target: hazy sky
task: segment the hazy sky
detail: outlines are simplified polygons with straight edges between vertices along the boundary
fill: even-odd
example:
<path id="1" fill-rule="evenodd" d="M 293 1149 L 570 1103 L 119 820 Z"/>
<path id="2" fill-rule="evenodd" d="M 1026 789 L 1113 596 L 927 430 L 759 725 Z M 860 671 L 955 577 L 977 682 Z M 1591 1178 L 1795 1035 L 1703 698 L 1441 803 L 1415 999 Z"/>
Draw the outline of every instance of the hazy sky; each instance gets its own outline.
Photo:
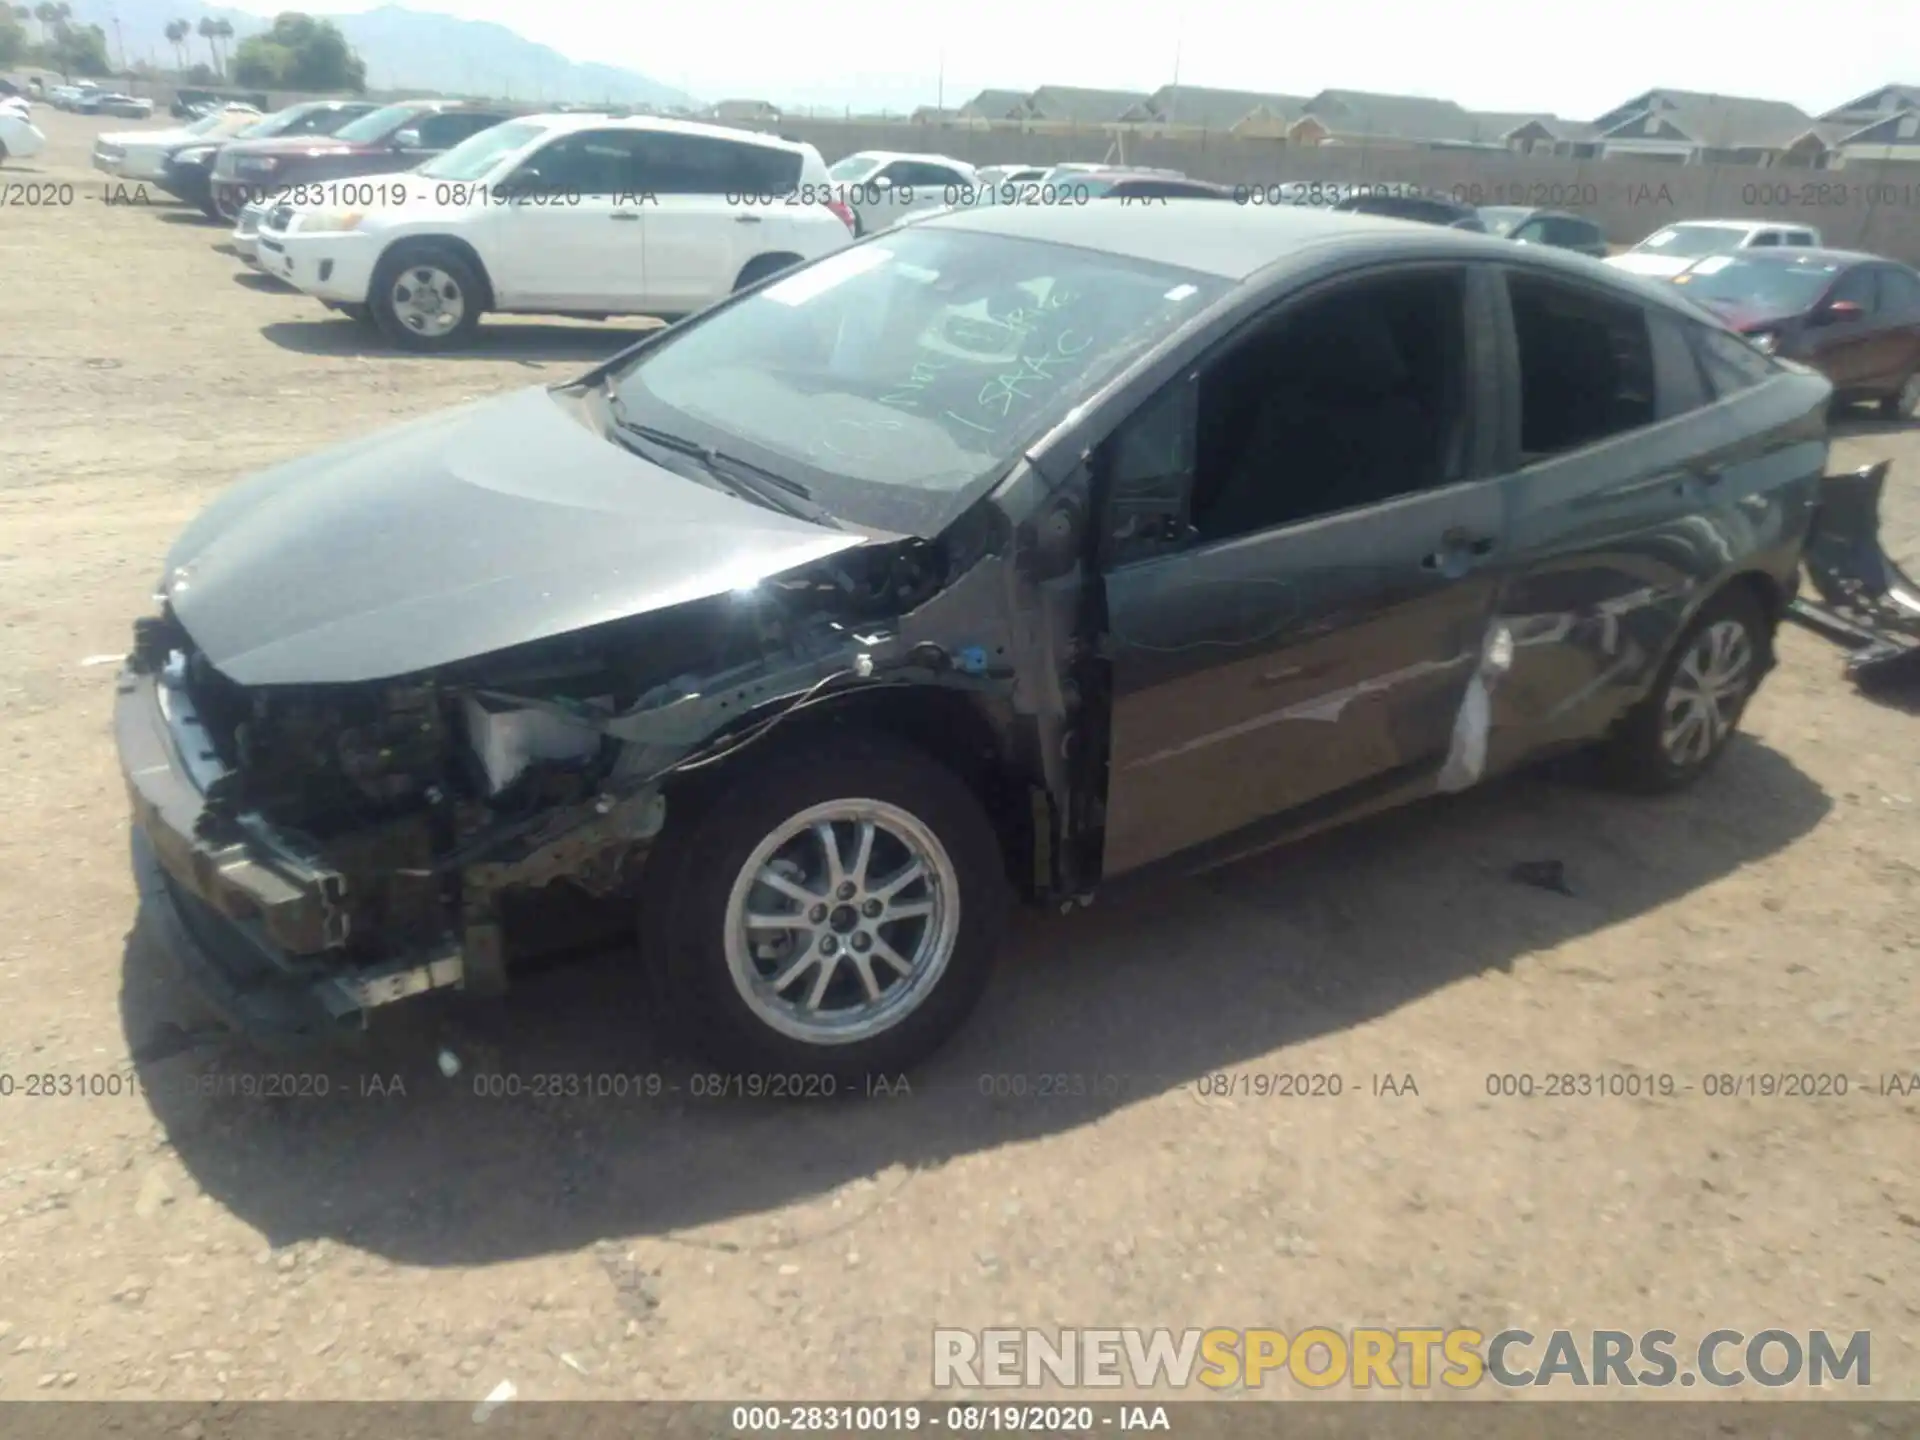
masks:
<path id="1" fill-rule="evenodd" d="M 1331 87 L 1443 96 L 1475 109 L 1547 111 L 1585 119 L 1653 86 L 1786 99 L 1816 114 L 1886 82 L 1920 83 L 1920 7 L 1911 0 L 1856 0 L 1831 14 L 1722 0 L 1623 0 L 1567 5 L 1528 0 L 1277 4 L 1270 0 L 1173 0 L 1141 6 L 1102 0 L 975 0 L 957 5 L 840 0 L 830 4 L 739 0 L 729 3 L 636 5 L 627 0 L 407 0 L 408 7 L 500 23 L 575 59 L 617 64 L 710 100 L 738 96 L 795 104 L 933 104 L 940 94 L 953 106 L 987 85 L 1023 90 L 1049 83 L 1150 91 L 1178 76 L 1183 83 L 1304 95 Z M 303 0 L 299 8 L 318 13 L 364 11 L 367 0 Z M 267 0 L 233 0 L 242 8 L 268 15 L 283 7 Z"/>

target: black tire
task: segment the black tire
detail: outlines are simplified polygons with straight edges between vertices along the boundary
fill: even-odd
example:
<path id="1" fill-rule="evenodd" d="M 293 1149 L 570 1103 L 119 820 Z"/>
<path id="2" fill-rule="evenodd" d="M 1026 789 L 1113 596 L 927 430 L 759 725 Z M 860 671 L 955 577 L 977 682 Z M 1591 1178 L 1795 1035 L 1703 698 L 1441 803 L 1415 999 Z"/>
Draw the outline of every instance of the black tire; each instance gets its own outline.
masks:
<path id="1" fill-rule="evenodd" d="M 224 223 L 230 226 L 234 223 L 233 218 L 223 215 L 210 193 L 198 202 L 198 207 L 207 219 L 216 223 Z"/>
<path id="2" fill-rule="evenodd" d="M 425 354 L 455 349 L 470 342 L 482 313 L 485 288 L 473 266 L 456 250 L 429 242 L 399 244 L 378 262 L 370 287 L 369 306 L 381 333 L 400 348 Z M 460 307 L 459 321 L 443 332 L 428 334 L 408 324 L 395 309 L 395 289 L 411 275 L 417 283 L 424 283 L 429 271 L 443 278 L 439 296 L 443 304 L 455 299 Z M 449 298 L 443 282 L 450 282 L 456 294 Z"/>
<path id="3" fill-rule="evenodd" d="M 757 256 L 745 265 L 737 278 L 734 288 L 735 293 L 749 288 L 800 263 L 800 257 L 796 255 L 778 254 Z"/>
<path id="4" fill-rule="evenodd" d="M 810 734 L 804 754 L 791 750 L 746 760 L 676 833 L 672 823 L 654 850 L 642 896 L 642 946 L 670 1025 L 685 1029 L 694 1046 L 730 1074 L 828 1077 L 846 1094 L 869 1075 L 897 1075 L 934 1052 L 967 1018 L 985 989 L 1005 926 L 1010 893 L 997 834 L 977 798 L 954 774 L 918 749 L 879 733 L 851 731 Z M 727 918 L 731 894 L 757 849 L 810 807 L 855 799 L 895 807 L 930 832 L 944 853 L 958 898 L 957 934 L 943 970 L 890 1026 L 862 1039 L 833 1043 L 786 1034 L 750 1007 L 733 977 L 728 956 Z M 844 952 L 835 963 L 835 987 L 860 983 Z M 818 962 L 785 988 L 790 996 L 806 988 L 819 974 Z M 768 964 L 779 969 L 805 950 L 803 946 Z"/>
<path id="5" fill-rule="evenodd" d="M 1894 421 L 1913 419 L 1920 413 L 1920 397 L 1911 393 L 1920 375 L 1920 370 L 1906 376 L 1900 388 L 1879 400 L 1879 411 L 1883 419 Z"/>
<path id="6" fill-rule="evenodd" d="M 377 332 L 380 327 L 371 307 L 367 304 L 347 303 L 339 306 L 339 312 L 362 329 Z"/>
<path id="7" fill-rule="evenodd" d="M 1688 786 L 1718 764 L 1755 690 L 1772 663 L 1772 631 L 1758 598 L 1742 584 L 1735 584 L 1712 598 L 1689 624 L 1663 664 L 1647 697 L 1624 718 L 1601 751 L 1604 778 L 1618 788 L 1644 794 L 1666 793 Z M 1744 682 L 1737 695 L 1715 707 L 1725 726 L 1716 738 L 1710 733 L 1704 753 L 1675 755 L 1665 740 L 1669 711 L 1680 703 L 1676 693 L 1682 669 L 1691 659 L 1697 668 L 1707 656 L 1708 634 L 1726 624 L 1738 625 L 1745 647 Z"/>

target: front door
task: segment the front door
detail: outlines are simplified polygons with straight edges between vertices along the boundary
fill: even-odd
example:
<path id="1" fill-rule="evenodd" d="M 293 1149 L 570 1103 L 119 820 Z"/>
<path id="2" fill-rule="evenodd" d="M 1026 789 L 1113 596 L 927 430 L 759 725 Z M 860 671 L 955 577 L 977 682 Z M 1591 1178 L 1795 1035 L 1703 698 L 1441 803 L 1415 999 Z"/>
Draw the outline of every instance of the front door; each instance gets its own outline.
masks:
<path id="1" fill-rule="evenodd" d="M 1440 267 L 1351 279 L 1303 299 L 1200 371 L 1194 389 L 1190 511 L 1160 520 L 1116 513 L 1114 497 L 1140 490 L 1142 459 L 1183 447 L 1145 443 L 1124 425 L 1098 458 L 1111 552 L 1105 575 L 1111 705 L 1105 871 L 1115 874 L 1311 803 L 1441 772 L 1490 627 L 1503 532 L 1501 490 L 1481 477 L 1464 268 Z M 1164 425 L 1168 400 L 1146 405 L 1128 425 Z"/>

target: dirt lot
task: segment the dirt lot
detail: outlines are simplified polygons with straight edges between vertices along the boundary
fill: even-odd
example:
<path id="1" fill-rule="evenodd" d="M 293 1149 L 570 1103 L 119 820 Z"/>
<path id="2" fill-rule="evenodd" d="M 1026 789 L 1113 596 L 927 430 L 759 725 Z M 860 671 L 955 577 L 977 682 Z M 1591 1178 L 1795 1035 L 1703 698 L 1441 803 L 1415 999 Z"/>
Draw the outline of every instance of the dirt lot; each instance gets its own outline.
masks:
<path id="1" fill-rule="evenodd" d="M 163 961 L 133 939 L 125 805 L 108 731 L 112 672 L 173 533 L 236 475 L 455 401 L 565 376 L 633 333 L 609 327 L 490 324 L 471 356 L 425 360 L 376 352 L 353 326 L 245 274 L 197 217 L 168 206 L 104 206 L 85 154 L 99 123 L 49 114 L 52 153 L 0 180 L 72 183 L 74 204 L 0 209 L 0 700 L 7 773 L 0 861 L 0 1071 L 14 1082 L 0 1109 L 0 1397 L 479 1397 L 506 1378 L 526 1397 L 902 1397 L 927 1393 L 932 1325 L 1406 1325 L 1669 1328 L 1690 1340 L 1715 1327 L 1872 1330 L 1876 1394 L 1920 1397 L 1920 1104 L 1877 1092 L 1882 1075 L 1920 1071 L 1920 791 L 1914 714 L 1856 696 L 1828 645 L 1796 630 L 1725 767 L 1695 793 L 1660 803 L 1620 800 L 1566 780 L 1523 778 L 1072 916 L 1027 920 L 980 1016 L 904 1096 L 798 1108 L 692 1098 L 690 1073 L 635 997 L 619 956 L 538 979 L 509 1008 L 460 1010 L 379 1036 L 367 1055 L 297 1062 L 326 1076 L 327 1097 L 268 1101 L 237 1092 L 268 1064 L 191 1038 L 200 1016 Z M 474 1076 L 661 1072 L 681 1091 L 650 1102 L 479 1097 Z M 1920 559 L 1920 435 L 1861 424 L 1836 449 L 1838 464 L 1896 457 L 1890 548 Z M 1490 1099 L 1488 1074 L 1624 1071 L 1674 1074 L 1675 1098 Z M 1338 1099 L 1204 1098 L 1195 1079 L 1219 1072 L 1338 1074 Z M 1708 1098 L 1708 1074 L 1844 1073 L 1845 1099 Z M 32 1073 L 139 1077 L 140 1093 L 26 1099 Z M 1515 863 L 1562 860 L 1572 896 L 1513 883 Z M 1418 1094 L 1376 1095 L 1376 1076 L 1411 1077 Z M 1046 1075 L 1094 1093 L 1035 1098 Z M 450 1080 L 435 1065 L 443 1045 L 466 1067 Z"/>

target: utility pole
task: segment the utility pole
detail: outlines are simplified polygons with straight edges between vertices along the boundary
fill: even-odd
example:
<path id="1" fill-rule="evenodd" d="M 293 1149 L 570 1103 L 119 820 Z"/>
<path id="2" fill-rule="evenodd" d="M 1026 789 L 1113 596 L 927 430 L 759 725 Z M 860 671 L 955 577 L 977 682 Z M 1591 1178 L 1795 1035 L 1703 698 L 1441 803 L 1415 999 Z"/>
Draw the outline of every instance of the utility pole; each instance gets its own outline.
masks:
<path id="1" fill-rule="evenodd" d="M 944 116 L 944 47 L 942 46 L 939 52 L 936 104 L 936 112 Z"/>

